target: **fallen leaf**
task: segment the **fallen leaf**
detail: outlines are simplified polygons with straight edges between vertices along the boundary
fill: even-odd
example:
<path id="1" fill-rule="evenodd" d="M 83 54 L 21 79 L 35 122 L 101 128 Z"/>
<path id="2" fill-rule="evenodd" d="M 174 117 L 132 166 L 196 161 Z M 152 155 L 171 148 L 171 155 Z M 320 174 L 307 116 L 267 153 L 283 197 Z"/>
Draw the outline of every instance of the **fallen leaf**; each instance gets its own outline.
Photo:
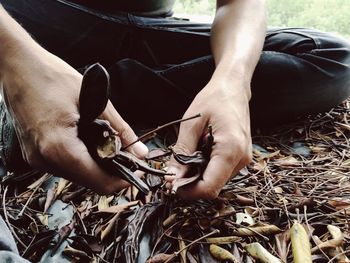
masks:
<path id="1" fill-rule="evenodd" d="M 234 255 L 225 249 L 222 248 L 214 244 L 212 244 L 209 246 L 209 250 L 211 254 L 213 257 L 222 261 L 229 261 L 235 263 L 239 263 L 237 259 L 234 256 Z"/>
<path id="2" fill-rule="evenodd" d="M 49 208 L 55 199 L 54 200 L 55 196 L 55 189 L 56 191 L 55 187 L 51 187 L 53 188 L 50 188 L 47 192 L 44 208 L 43 214 L 44 213 L 46 213 Z"/>
<path id="3" fill-rule="evenodd" d="M 186 254 L 187 250 L 185 247 L 186 246 L 184 241 L 183 241 L 181 236 L 179 236 L 179 240 L 178 240 L 180 253 L 180 257 L 181 263 L 187 263 L 187 258 Z"/>
<path id="4" fill-rule="evenodd" d="M 56 244 L 52 250 L 51 255 L 52 257 L 56 252 L 57 250 L 63 242 L 70 234 L 75 226 L 75 220 L 72 221 L 72 222 L 64 226 L 59 230 L 58 235 L 58 240 Z"/>
<path id="5" fill-rule="evenodd" d="M 213 244 L 230 244 L 238 241 L 242 238 L 235 236 L 227 236 L 223 237 L 216 237 L 208 238 L 206 239 L 208 243 Z"/>
<path id="6" fill-rule="evenodd" d="M 311 246 L 308 235 L 305 230 L 303 226 L 299 223 L 295 221 L 290 231 L 291 236 L 292 248 L 294 263 L 312 263 L 311 252 Z"/>
<path id="7" fill-rule="evenodd" d="M 101 241 L 103 241 L 108 235 L 114 227 L 116 222 L 120 215 L 120 213 L 118 213 L 114 215 L 106 224 L 102 226 L 101 231 Z"/>
<path id="8" fill-rule="evenodd" d="M 281 229 L 274 225 L 265 225 L 261 226 L 252 227 L 242 228 L 238 228 L 234 230 L 233 231 L 233 235 L 240 236 L 257 236 L 257 233 L 263 235 L 270 235 L 275 234 L 281 232 Z"/>
<path id="9" fill-rule="evenodd" d="M 254 258 L 260 260 L 260 262 L 265 263 L 282 263 L 278 258 L 274 256 L 269 252 L 260 244 L 256 242 L 247 245 L 243 248 Z"/>
<path id="10" fill-rule="evenodd" d="M 328 201 L 328 204 L 334 207 L 337 211 L 350 208 L 350 201 L 349 199 L 335 198 L 333 199 Z"/>
<path id="11" fill-rule="evenodd" d="M 46 181 L 47 180 L 53 175 L 46 173 L 43 175 L 38 179 L 34 182 L 28 186 L 27 185 L 27 189 L 28 189 L 32 190 L 36 188 Z"/>
<path id="12" fill-rule="evenodd" d="M 66 187 L 68 185 L 69 181 L 61 177 L 59 180 L 58 185 L 57 185 L 55 194 L 54 199 L 58 199 L 57 198 L 63 191 Z"/>
<path id="13" fill-rule="evenodd" d="M 70 258 L 74 258 L 72 259 L 82 262 L 91 262 L 92 258 L 85 252 L 71 247 L 68 245 L 67 246 L 63 251 L 62 253 Z"/>
<path id="14" fill-rule="evenodd" d="M 247 213 L 237 213 L 236 216 L 236 224 L 246 225 L 251 226 L 255 224 L 255 222 L 253 218 Z"/>
<path id="15" fill-rule="evenodd" d="M 107 198 L 107 196 L 101 196 L 98 203 L 98 211 L 107 210 L 105 209 L 109 208 L 109 203 L 113 200 L 114 196 L 111 196 Z"/>
<path id="16" fill-rule="evenodd" d="M 37 214 L 37 216 L 39 220 L 43 225 L 48 226 L 48 215 L 46 214 Z"/>
<path id="17" fill-rule="evenodd" d="M 111 214 L 122 212 L 127 210 L 132 207 L 139 205 L 141 203 L 137 200 L 135 201 L 133 201 L 123 204 L 116 205 L 104 208 L 96 212 L 97 213 L 113 213 Z"/>
<path id="18" fill-rule="evenodd" d="M 170 262 L 169 260 L 173 257 L 175 256 L 173 254 L 169 254 L 161 253 L 159 254 L 158 254 L 147 260 L 146 263 L 163 263 L 167 261 Z"/>
<path id="19" fill-rule="evenodd" d="M 283 232 L 276 235 L 275 236 L 276 246 L 276 250 L 279 256 L 283 261 L 283 262 L 287 262 L 288 250 L 288 246 L 290 239 L 290 230 Z"/>
<path id="20" fill-rule="evenodd" d="M 198 172 L 195 176 L 183 178 L 179 178 L 175 179 L 172 185 L 172 190 L 171 190 L 173 194 L 177 194 L 176 193 L 178 189 L 179 188 L 188 185 L 194 182 L 200 178 L 201 174 L 199 173 Z"/>

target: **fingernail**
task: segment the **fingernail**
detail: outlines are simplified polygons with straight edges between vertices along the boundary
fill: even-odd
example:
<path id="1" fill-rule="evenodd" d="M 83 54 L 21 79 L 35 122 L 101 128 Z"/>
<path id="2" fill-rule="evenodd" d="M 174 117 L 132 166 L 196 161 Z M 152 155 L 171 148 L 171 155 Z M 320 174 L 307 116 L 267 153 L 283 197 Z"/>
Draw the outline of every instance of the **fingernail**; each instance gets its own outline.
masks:
<path id="1" fill-rule="evenodd" d="M 141 142 L 138 142 L 136 143 L 132 146 L 130 152 L 131 150 L 131 153 L 140 158 L 144 158 L 148 153 L 148 149 L 146 145 Z"/>

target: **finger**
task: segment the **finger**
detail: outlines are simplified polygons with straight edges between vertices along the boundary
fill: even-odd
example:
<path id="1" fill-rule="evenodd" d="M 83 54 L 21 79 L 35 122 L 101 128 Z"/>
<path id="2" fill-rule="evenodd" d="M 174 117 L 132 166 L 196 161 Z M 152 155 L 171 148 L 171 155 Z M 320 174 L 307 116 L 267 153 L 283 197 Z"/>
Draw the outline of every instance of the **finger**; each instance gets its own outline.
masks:
<path id="1" fill-rule="evenodd" d="M 238 158 L 236 159 L 228 156 L 218 155 L 214 155 L 210 160 L 206 169 L 204 172 L 202 180 L 197 181 L 195 184 L 189 185 L 178 189 L 178 195 L 184 199 L 215 199 L 219 195 L 220 191 L 231 177 L 234 172 L 240 170 L 240 159 Z"/>
<path id="2" fill-rule="evenodd" d="M 128 145 L 137 140 L 138 137 L 136 135 L 129 125 L 125 122 L 116 110 L 110 101 L 109 101 L 105 110 L 103 114 L 102 115 L 105 120 L 109 121 L 111 125 L 118 133 L 122 142 L 123 147 L 124 146 Z M 128 152 L 129 151 L 136 156 L 141 159 L 145 158 L 148 153 L 148 149 L 146 145 L 145 145 L 141 142 L 137 142 L 128 148 Z"/>
<path id="3" fill-rule="evenodd" d="M 69 136 L 58 136 L 46 143 L 47 147 L 42 148 L 40 152 L 48 166 L 57 174 L 79 184 L 95 190 L 96 191 L 101 194 L 111 193 L 122 189 L 129 186 L 128 183 L 117 176 L 112 176 L 98 166 L 98 164 L 93 160 L 84 144 L 79 140 L 70 134 Z"/>
<path id="4" fill-rule="evenodd" d="M 181 124 L 177 141 L 173 149 L 175 153 L 179 153 L 189 155 L 196 151 L 198 146 L 198 143 L 202 135 L 204 130 L 207 125 L 206 121 L 202 118 L 198 118 Z M 184 177 L 189 167 L 180 164 L 172 157 L 169 163 L 168 173 L 172 173 L 179 177 Z M 187 114 L 183 117 L 185 118 Z"/>

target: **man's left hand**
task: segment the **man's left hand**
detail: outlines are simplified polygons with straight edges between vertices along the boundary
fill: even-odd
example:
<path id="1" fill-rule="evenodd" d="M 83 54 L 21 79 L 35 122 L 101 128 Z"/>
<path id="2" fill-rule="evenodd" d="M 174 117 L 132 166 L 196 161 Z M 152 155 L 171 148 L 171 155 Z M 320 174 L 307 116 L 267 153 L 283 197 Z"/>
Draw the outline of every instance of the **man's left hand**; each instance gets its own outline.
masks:
<path id="1" fill-rule="evenodd" d="M 184 118 L 200 113 L 201 117 L 181 124 L 178 139 L 174 149 L 176 153 L 190 154 L 197 150 L 198 142 L 210 125 L 212 127 L 214 142 L 209 162 L 200 180 L 196 182 L 178 189 L 177 194 L 184 199 L 214 199 L 219 195 L 220 191 L 230 178 L 251 161 L 252 155 L 252 147 L 250 131 L 249 102 L 249 95 L 246 94 L 250 87 L 243 81 L 230 79 L 212 79 L 203 90 L 199 92 L 186 112 Z M 174 178 L 168 178 L 169 182 L 173 182 L 177 178 L 186 177 L 187 167 L 178 163 L 172 158 L 167 172 L 176 174 Z"/>

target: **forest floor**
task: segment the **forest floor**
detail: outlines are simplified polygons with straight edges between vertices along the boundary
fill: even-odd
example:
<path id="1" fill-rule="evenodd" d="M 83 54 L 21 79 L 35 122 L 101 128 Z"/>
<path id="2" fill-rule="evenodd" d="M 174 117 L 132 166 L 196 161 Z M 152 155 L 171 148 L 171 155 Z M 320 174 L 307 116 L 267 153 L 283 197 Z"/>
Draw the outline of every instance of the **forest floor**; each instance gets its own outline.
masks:
<path id="1" fill-rule="evenodd" d="M 167 192 L 161 179 L 147 176 L 146 180 L 152 190 L 147 197 L 132 187 L 114 195 L 100 196 L 89 190 L 47 174 L 20 184 L 9 181 L 1 184 L 1 213 L 15 236 L 21 255 L 30 260 L 48 262 L 53 260 L 83 262 L 146 262 L 201 262 L 259 262 L 257 258 L 265 257 L 265 262 L 312 262 L 333 262 L 350 262 L 349 214 L 350 210 L 350 100 L 326 113 L 321 114 L 266 132 L 257 131 L 253 138 L 254 157 L 252 164 L 245 168 L 228 183 L 215 201 L 184 202 Z M 164 146 L 169 138 L 159 136 L 149 145 L 154 149 L 148 163 L 155 168 L 163 170 L 169 157 Z"/>

